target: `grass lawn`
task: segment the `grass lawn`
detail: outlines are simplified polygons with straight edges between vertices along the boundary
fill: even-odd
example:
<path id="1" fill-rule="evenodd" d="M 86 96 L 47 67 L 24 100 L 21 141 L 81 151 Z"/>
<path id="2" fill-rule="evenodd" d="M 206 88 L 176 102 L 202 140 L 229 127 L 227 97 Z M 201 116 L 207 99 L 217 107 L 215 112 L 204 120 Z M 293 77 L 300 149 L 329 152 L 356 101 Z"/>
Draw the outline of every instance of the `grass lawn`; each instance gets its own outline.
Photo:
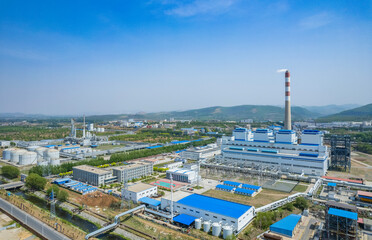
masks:
<path id="1" fill-rule="evenodd" d="M 308 186 L 297 184 L 299 185 L 295 185 L 297 186 L 291 191 L 296 192 L 305 192 L 307 190 Z"/>

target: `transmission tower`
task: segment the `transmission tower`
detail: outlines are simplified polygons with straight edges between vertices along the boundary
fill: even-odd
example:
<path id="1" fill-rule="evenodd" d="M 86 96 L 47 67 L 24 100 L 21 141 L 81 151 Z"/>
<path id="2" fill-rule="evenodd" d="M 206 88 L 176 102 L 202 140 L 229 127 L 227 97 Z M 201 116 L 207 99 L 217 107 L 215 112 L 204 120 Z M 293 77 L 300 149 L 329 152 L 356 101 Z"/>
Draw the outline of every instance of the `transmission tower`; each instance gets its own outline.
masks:
<path id="1" fill-rule="evenodd" d="M 54 190 L 52 189 L 51 195 L 50 198 L 50 218 L 53 219 L 56 217 L 55 206 Z"/>

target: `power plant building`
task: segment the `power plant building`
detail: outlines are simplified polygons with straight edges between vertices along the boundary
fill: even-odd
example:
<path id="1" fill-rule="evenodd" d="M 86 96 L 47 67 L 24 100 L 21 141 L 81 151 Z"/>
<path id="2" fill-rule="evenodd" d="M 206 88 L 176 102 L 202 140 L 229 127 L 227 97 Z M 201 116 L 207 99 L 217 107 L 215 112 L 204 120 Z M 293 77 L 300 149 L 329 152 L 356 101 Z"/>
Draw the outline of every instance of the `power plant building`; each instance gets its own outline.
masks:
<path id="1" fill-rule="evenodd" d="M 327 174 L 329 155 L 327 146 L 323 145 L 323 133 L 317 130 L 305 130 L 300 134 L 301 142 L 299 144 L 296 133 L 292 130 L 284 130 L 274 131 L 270 129 L 258 129 L 254 132 L 245 128 L 238 128 L 233 131 L 233 137 L 223 137 L 221 149 L 222 154 L 216 159 L 223 163 L 230 164 L 235 164 L 239 166 L 258 168 L 271 168 L 279 171 L 291 173 L 319 176 Z"/>

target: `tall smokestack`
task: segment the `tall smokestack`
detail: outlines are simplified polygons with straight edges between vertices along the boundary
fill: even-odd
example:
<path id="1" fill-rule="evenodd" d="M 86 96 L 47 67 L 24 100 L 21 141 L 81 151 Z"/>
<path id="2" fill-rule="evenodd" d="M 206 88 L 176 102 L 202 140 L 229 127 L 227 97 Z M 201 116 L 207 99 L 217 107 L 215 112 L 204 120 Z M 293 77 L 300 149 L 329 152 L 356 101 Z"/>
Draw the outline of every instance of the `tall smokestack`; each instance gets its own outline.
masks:
<path id="1" fill-rule="evenodd" d="M 284 128 L 288 130 L 291 130 L 291 111 L 290 94 L 290 74 L 288 70 L 286 70 L 285 75 L 285 115 Z"/>

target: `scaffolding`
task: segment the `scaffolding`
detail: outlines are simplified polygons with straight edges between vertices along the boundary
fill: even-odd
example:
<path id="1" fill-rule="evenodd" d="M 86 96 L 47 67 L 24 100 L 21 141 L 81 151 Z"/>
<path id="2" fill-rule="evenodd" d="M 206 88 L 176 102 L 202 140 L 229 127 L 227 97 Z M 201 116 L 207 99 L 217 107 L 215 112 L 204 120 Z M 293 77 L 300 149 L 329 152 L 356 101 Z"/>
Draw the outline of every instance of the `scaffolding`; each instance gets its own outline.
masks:
<path id="1" fill-rule="evenodd" d="M 327 239 L 332 240 L 354 240 L 358 239 L 357 228 L 358 230 L 357 220 L 352 219 L 344 217 L 334 215 L 330 214 L 327 214 L 326 221 L 326 225 Z"/>
<path id="2" fill-rule="evenodd" d="M 351 140 L 349 135 L 332 135 L 331 138 L 331 159 L 330 168 L 336 170 L 342 170 L 350 172 L 351 166 L 351 160 L 350 156 L 351 152 Z"/>

